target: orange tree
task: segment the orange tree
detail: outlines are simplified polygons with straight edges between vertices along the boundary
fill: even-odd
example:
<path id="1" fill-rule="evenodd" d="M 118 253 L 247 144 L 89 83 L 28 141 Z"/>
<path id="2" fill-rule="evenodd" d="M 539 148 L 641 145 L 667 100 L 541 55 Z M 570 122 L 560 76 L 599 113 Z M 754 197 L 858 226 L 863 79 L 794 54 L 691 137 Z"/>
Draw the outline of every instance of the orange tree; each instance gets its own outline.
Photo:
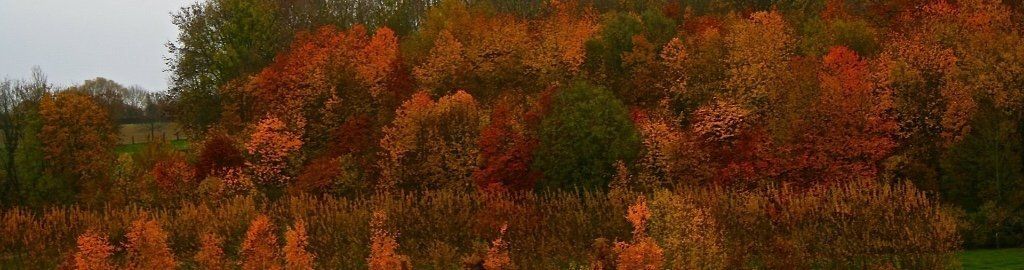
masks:
<path id="1" fill-rule="evenodd" d="M 108 119 L 106 111 L 87 94 L 76 91 L 65 91 L 54 94 L 45 94 L 40 104 L 39 112 L 43 124 L 38 136 L 43 146 L 46 173 L 59 180 L 57 187 L 69 187 L 89 202 L 101 202 L 101 196 L 109 187 L 107 176 L 114 159 L 113 147 L 116 143 L 115 130 Z M 58 194 L 62 196 L 75 194 Z"/>

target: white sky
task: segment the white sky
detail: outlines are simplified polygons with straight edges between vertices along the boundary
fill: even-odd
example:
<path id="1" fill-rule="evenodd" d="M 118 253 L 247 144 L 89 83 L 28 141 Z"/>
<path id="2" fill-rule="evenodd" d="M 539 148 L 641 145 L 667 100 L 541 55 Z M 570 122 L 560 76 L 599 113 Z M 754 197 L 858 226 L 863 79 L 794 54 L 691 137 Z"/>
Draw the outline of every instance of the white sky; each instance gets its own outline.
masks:
<path id="1" fill-rule="evenodd" d="M 28 78 L 32 66 L 40 66 L 51 82 L 63 85 L 81 84 L 84 80 L 99 77 L 105 77 L 126 86 L 139 85 L 150 91 L 161 91 L 166 89 L 168 76 L 164 59 L 168 54 L 165 43 L 174 39 L 178 31 L 171 21 L 170 13 L 198 0 L 0 0 L 0 78 Z"/>

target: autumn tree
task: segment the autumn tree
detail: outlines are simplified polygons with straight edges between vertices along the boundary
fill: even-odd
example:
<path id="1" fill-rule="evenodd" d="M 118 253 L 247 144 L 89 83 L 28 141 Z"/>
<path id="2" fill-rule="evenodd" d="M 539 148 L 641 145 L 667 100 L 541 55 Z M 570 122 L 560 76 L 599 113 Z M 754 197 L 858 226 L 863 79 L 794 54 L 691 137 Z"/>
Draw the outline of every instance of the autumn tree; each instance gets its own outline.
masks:
<path id="1" fill-rule="evenodd" d="M 459 81 L 461 76 L 464 76 L 466 66 L 464 52 L 463 44 L 459 41 L 448 31 L 442 31 L 437 37 L 427 59 L 422 65 L 418 66 L 414 69 L 414 73 L 417 80 L 422 86 L 428 89 L 436 89 L 452 86 L 443 84 L 444 82 L 455 81 Z"/>
<path id="2" fill-rule="evenodd" d="M 301 138 L 280 120 L 276 118 L 265 118 L 256 126 L 246 146 L 249 157 L 246 165 L 252 176 L 255 183 L 266 186 L 281 186 L 289 183 L 293 174 L 291 169 L 295 168 L 299 155 L 298 151 L 303 145 Z"/>
<path id="3" fill-rule="evenodd" d="M 285 269 L 290 270 L 309 270 L 314 269 L 314 261 L 316 257 L 314 254 L 308 251 L 309 240 L 306 231 L 306 226 L 304 222 L 299 219 L 285 234 L 285 245 L 284 249 Z"/>
<path id="4" fill-rule="evenodd" d="M 370 223 L 371 234 L 370 237 L 370 253 L 367 259 L 368 265 L 370 270 L 380 270 L 411 269 L 410 263 L 407 257 L 397 253 L 398 244 L 396 240 L 397 233 L 389 232 L 386 228 L 387 217 L 386 213 L 379 211 L 374 211 Z"/>
<path id="5" fill-rule="evenodd" d="M 109 242 L 106 237 L 99 234 L 98 232 L 90 230 L 78 236 L 76 241 L 77 245 L 77 250 L 74 256 L 74 268 L 81 270 L 111 270 L 116 268 L 110 259 L 115 249 Z"/>
<path id="6" fill-rule="evenodd" d="M 596 188 L 606 188 L 612 175 L 614 162 L 621 160 L 629 162 L 636 157 L 639 146 L 639 137 L 624 105 L 610 92 L 604 88 L 586 82 L 578 81 L 567 88 L 556 93 L 549 114 L 543 117 L 538 131 L 539 143 L 532 166 L 544 174 L 539 186 L 545 188 L 577 187 Z"/>
<path id="7" fill-rule="evenodd" d="M 780 90 L 782 74 L 786 69 L 786 64 L 792 54 L 792 46 L 795 41 L 791 30 L 779 12 L 758 12 L 751 14 L 749 18 L 738 21 L 729 27 L 729 34 L 724 38 L 728 49 L 726 60 L 729 66 L 729 76 L 726 85 L 736 99 L 752 109 L 760 108 L 766 102 L 766 98 L 774 91 Z"/>
<path id="8" fill-rule="evenodd" d="M 226 270 L 228 264 L 222 247 L 224 243 L 223 238 L 211 232 L 205 232 L 200 235 L 200 246 L 199 251 L 194 255 L 194 260 L 201 269 L 217 270 Z"/>
<path id="9" fill-rule="evenodd" d="M 528 129 L 535 128 L 525 122 L 523 108 L 515 105 L 511 100 L 502 99 L 492 110 L 489 123 L 481 132 L 478 142 L 482 162 L 480 166 L 473 174 L 473 178 L 479 188 L 487 190 L 533 190 L 538 173 L 530 168 L 533 158 L 533 153 L 538 141 Z"/>
<path id="10" fill-rule="evenodd" d="M 223 131 L 210 131 L 200 145 L 195 167 L 195 175 L 198 180 L 201 180 L 212 174 L 217 175 L 222 173 L 229 168 L 238 168 L 244 165 L 245 159 L 243 152 L 239 147 L 234 139 Z"/>
<path id="11" fill-rule="evenodd" d="M 186 194 L 198 186 L 198 182 L 195 176 L 195 169 L 188 162 L 183 154 L 176 153 L 167 158 L 157 161 L 149 172 L 160 191 L 161 195 L 166 198 L 174 198 Z"/>
<path id="12" fill-rule="evenodd" d="M 403 103 L 396 112 L 396 116 L 392 124 L 384 129 L 384 136 L 380 143 L 383 153 L 381 164 L 383 187 L 394 187 L 445 188 L 470 188 L 472 173 L 476 170 L 479 150 L 476 143 L 483 125 L 482 113 L 475 99 L 466 92 L 459 91 L 435 101 L 422 91 Z"/>
<path id="13" fill-rule="evenodd" d="M 631 243 L 617 242 L 614 249 L 618 252 L 618 261 L 616 269 L 627 270 L 637 270 L 662 269 L 664 262 L 664 251 L 658 245 L 653 238 L 647 236 L 647 225 L 651 215 L 645 198 L 639 197 L 637 202 L 629 207 L 626 217 L 633 227 L 633 239 Z"/>
<path id="14" fill-rule="evenodd" d="M 76 91 L 64 91 L 53 94 L 45 94 L 40 103 L 39 112 L 43 125 L 38 136 L 42 143 L 47 172 L 66 181 L 63 185 L 82 192 L 82 197 L 96 202 L 102 198 L 97 197 L 109 188 L 106 177 L 114 158 L 113 147 L 116 142 L 115 130 L 108 118 L 105 110 L 98 105 L 89 95 Z"/>
<path id="15" fill-rule="evenodd" d="M 273 63 L 236 87 L 226 87 L 226 91 L 235 97 L 235 103 L 225 105 L 226 113 L 242 125 L 251 123 L 255 118 L 267 115 L 277 118 L 290 126 L 305 142 L 303 152 L 314 155 L 336 155 L 331 151 L 339 136 L 346 136 L 343 132 L 352 132 L 351 127 L 371 128 L 387 117 L 392 107 L 409 92 L 401 80 L 409 76 L 400 64 L 397 40 L 392 31 L 386 28 L 377 29 L 371 36 L 362 25 L 355 25 L 345 31 L 332 26 L 324 26 L 312 31 L 298 33 L 289 49 L 278 56 Z M 358 122 L 367 115 L 381 115 L 380 119 L 372 118 L 369 126 L 353 126 L 346 123 Z M 229 123 L 229 116 L 221 122 Z"/>
<path id="16" fill-rule="evenodd" d="M 824 181 L 831 182 L 860 178 L 869 179 L 875 178 L 879 171 L 878 167 L 881 161 L 889 156 L 896 146 L 895 140 L 898 129 L 897 123 L 892 116 L 892 93 L 877 90 L 871 80 L 867 61 L 861 58 L 853 51 L 844 47 L 832 47 L 823 59 L 823 69 L 820 75 L 821 91 L 819 100 L 812 110 L 814 125 L 818 127 L 815 131 L 807 133 L 815 146 L 815 158 L 824 168 L 817 173 Z"/>
<path id="17" fill-rule="evenodd" d="M 126 234 L 127 242 L 126 244 L 128 264 L 126 269 L 175 269 L 178 264 L 168 245 L 168 234 L 161 228 L 159 223 L 155 219 L 144 217 L 132 222 L 131 226 Z"/>
<path id="18" fill-rule="evenodd" d="M 277 232 L 271 221 L 267 216 L 260 214 L 255 217 L 247 230 L 245 238 L 241 246 L 241 257 L 243 258 L 242 269 L 248 270 L 265 269 L 281 269 L 282 263 L 279 251 Z"/>
<path id="19" fill-rule="evenodd" d="M 525 54 L 523 62 L 527 69 L 538 76 L 540 80 L 554 80 L 577 75 L 581 69 L 586 58 L 585 43 L 600 29 L 595 11 L 587 9 L 580 12 L 578 4 L 574 1 L 553 1 L 549 3 L 552 10 L 550 15 L 530 22 L 536 30 L 530 32 L 534 35 L 531 53 Z"/>

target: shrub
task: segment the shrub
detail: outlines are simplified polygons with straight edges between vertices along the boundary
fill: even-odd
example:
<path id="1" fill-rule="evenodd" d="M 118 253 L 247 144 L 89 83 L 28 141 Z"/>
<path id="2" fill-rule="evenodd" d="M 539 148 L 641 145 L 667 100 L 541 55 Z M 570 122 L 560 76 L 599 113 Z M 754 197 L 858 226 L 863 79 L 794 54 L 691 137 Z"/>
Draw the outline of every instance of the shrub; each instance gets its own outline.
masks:
<path id="1" fill-rule="evenodd" d="M 267 216 L 260 214 L 252 222 L 247 232 L 241 248 L 241 254 L 244 259 L 242 268 L 246 270 L 269 269 L 281 269 L 281 264 L 280 257 L 278 253 L 278 239 L 273 225 Z"/>
<path id="2" fill-rule="evenodd" d="M 295 225 L 286 232 L 285 237 L 286 243 L 284 249 L 285 269 L 292 270 L 310 270 L 314 269 L 314 261 L 316 256 L 306 250 L 308 245 L 308 238 L 306 231 L 305 223 L 300 220 L 295 222 Z"/>
<path id="3" fill-rule="evenodd" d="M 387 215 L 383 212 L 379 211 L 375 211 L 370 222 L 371 231 L 370 244 L 370 254 L 367 259 L 370 270 L 381 270 L 410 269 L 409 264 L 408 257 L 395 253 L 398 247 L 398 243 L 395 239 L 397 235 L 389 232 L 384 228 L 385 223 L 387 220 Z"/>
<path id="4" fill-rule="evenodd" d="M 90 230 L 84 233 L 77 238 L 77 252 L 74 257 L 75 265 L 75 269 L 86 270 L 100 270 L 115 269 L 110 257 L 111 257 L 114 251 L 114 247 L 110 245 L 106 237 L 99 234 L 95 231 Z"/>
<path id="5" fill-rule="evenodd" d="M 664 252 L 653 239 L 647 236 L 646 225 L 650 218 L 651 214 L 644 197 L 639 197 L 635 205 L 630 206 L 626 217 L 634 227 L 633 232 L 633 243 L 617 242 L 615 248 L 618 253 L 618 261 L 616 269 L 623 270 L 648 270 L 661 269 L 664 262 Z"/>
<path id="6" fill-rule="evenodd" d="M 200 243 L 200 250 L 195 255 L 194 260 L 201 269 L 216 270 L 224 270 L 228 269 L 224 252 L 222 248 L 224 240 L 219 236 L 213 233 L 207 233 L 201 234 Z"/>
<path id="7" fill-rule="evenodd" d="M 127 240 L 126 244 L 128 263 L 127 269 L 176 269 L 177 263 L 171 250 L 168 246 L 168 234 L 162 229 L 157 221 L 149 218 L 144 217 L 133 221 L 126 236 Z"/>
<path id="8" fill-rule="evenodd" d="M 597 188 L 606 189 L 614 171 L 613 165 L 616 161 L 623 160 L 629 163 L 637 156 L 640 144 L 639 137 L 629 116 L 625 105 L 606 89 L 583 82 L 576 82 L 569 88 L 556 94 L 551 112 L 542 121 L 539 131 L 539 144 L 532 166 L 543 173 L 543 179 L 538 185 L 543 188 L 574 187 Z"/>

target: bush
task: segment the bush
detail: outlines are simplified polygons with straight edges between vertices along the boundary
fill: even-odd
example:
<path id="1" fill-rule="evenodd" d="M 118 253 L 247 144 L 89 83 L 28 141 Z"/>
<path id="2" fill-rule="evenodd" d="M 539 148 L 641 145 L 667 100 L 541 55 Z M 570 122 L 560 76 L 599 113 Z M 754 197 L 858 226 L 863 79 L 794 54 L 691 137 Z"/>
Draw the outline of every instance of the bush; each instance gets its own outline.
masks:
<path id="1" fill-rule="evenodd" d="M 640 140 L 624 104 L 606 89 L 583 82 L 576 82 L 570 87 L 556 94 L 551 112 L 542 120 L 539 132 L 540 143 L 535 155 L 533 166 L 543 173 L 543 179 L 539 184 L 540 188 L 574 187 L 595 188 L 606 189 L 614 171 L 613 163 L 622 160 L 628 163 L 638 155 Z"/>
<path id="2" fill-rule="evenodd" d="M 804 190 L 781 187 L 739 192 L 717 188 L 694 187 L 656 193 L 648 199 L 649 220 L 644 216 L 645 234 L 637 238 L 624 214 L 637 195 L 620 191 L 610 194 L 600 192 L 484 193 L 444 190 L 351 198 L 299 195 L 269 201 L 257 196 L 240 196 L 217 201 L 185 202 L 173 208 L 110 207 L 92 210 L 72 206 L 33 211 L 14 208 L 0 213 L 0 264 L 14 268 L 52 268 L 72 257 L 78 238 L 90 228 L 90 237 L 83 236 L 84 258 L 113 258 L 113 249 L 102 249 L 100 235 L 120 239 L 136 220 L 146 218 L 167 232 L 167 246 L 183 267 L 200 266 L 213 269 L 238 259 L 255 268 L 257 261 L 281 267 L 291 251 L 278 243 L 279 231 L 273 228 L 303 220 L 307 235 L 304 251 L 314 255 L 314 266 L 329 269 L 366 269 L 374 240 L 382 250 L 406 256 L 413 268 L 454 269 L 470 253 L 494 247 L 494 262 L 505 262 L 504 255 L 519 269 L 563 269 L 600 262 L 605 266 L 617 265 L 620 255 L 614 253 L 609 240 L 633 239 L 629 245 L 648 252 L 656 246 L 663 250 L 663 267 L 671 269 L 720 268 L 869 268 L 887 266 L 909 269 L 939 269 L 952 267 L 959 244 L 957 221 L 950 212 L 910 184 L 855 182 L 846 184 L 814 187 Z M 389 215 L 386 223 L 372 216 L 375 211 Z M 487 245 L 487 241 L 501 238 L 501 243 Z M 507 223 L 504 235 L 496 229 Z"/>

